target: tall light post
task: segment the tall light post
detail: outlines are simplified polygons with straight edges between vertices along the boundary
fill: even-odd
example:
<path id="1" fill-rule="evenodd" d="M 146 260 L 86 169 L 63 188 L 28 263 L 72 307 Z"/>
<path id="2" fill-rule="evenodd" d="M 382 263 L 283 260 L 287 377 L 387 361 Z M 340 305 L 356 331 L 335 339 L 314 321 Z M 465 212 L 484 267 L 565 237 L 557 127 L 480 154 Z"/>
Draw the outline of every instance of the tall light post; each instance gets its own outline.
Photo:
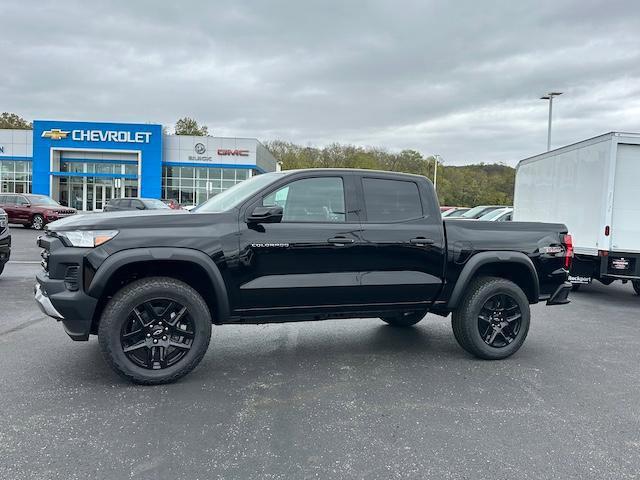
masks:
<path id="1" fill-rule="evenodd" d="M 548 127 L 547 151 L 551 151 L 551 141 L 552 119 L 553 97 L 561 95 L 564 92 L 550 92 L 539 98 L 541 99 L 550 101 L 549 102 Z"/>
<path id="2" fill-rule="evenodd" d="M 437 170 L 439 159 L 441 159 L 441 157 L 438 153 L 433 155 L 434 163 L 434 179 L 433 177 L 434 190 L 437 190 Z"/>

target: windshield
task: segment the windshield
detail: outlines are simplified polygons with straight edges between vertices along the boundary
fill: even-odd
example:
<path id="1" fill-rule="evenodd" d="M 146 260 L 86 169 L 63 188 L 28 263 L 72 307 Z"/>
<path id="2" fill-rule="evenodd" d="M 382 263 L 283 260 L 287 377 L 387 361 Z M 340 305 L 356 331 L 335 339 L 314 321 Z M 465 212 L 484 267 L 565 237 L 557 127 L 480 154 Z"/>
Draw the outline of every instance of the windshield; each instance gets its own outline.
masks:
<path id="1" fill-rule="evenodd" d="M 501 209 L 497 209 L 486 214 L 481 216 L 478 220 L 485 221 L 491 221 L 495 219 L 509 210 L 508 208 L 503 208 Z"/>
<path id="2" fill-rule="evenodd" d="M 500 207 L 480 206 L 476 206 L 468 211 L 461 215 L 462 218 L 478 218 L 483 212 L 487 212 L 498 208 Z"/>
<path id="3" fill-rule="evenodd" d="M 262 174 L 241 182 L 218 194 L 191 211 L 193 212 L 200 213 L 215 213 L 229 210 L 237 206 L 262 188 L 275 181 L 284 174 L 280 172 L 274 172 L 270 173 Z"/>
<path id="4" fill-rule="evenodd" d="M 60 206 L 60 204 L 49 197 L 42 195 L 28 195 L 26 196 L 30 203 L 34 205 L 41 205 Z"/>
<path id="5" fill-rule="evenodd" d="M 452 211 L 447 215 L 445 216 L 451 218 L 456 217 L 460 217 L 466 212 L 470 209 L 467 208 L 460 208 L 462 209 L 457 209 Z"/>
<path id="6" fill-rule="evenodd" d="M 160 200 L 154 199 L 145 199 L 145 201 L 146 205 L 151 209 L 170 209 L 170 207 Z"/>

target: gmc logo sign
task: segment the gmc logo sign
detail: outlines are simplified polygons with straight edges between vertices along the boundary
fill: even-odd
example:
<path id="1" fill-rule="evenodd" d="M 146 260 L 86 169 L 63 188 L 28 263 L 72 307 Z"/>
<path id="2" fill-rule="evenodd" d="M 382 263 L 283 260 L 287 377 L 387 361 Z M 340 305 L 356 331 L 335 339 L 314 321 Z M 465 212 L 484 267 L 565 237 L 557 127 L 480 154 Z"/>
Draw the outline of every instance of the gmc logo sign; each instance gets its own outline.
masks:
<path id="1" fill-rule="evenodd" d="M 249 150 L 239 149 L 217 149 L 217 154 L 221 156 L 249 156 Z"/>

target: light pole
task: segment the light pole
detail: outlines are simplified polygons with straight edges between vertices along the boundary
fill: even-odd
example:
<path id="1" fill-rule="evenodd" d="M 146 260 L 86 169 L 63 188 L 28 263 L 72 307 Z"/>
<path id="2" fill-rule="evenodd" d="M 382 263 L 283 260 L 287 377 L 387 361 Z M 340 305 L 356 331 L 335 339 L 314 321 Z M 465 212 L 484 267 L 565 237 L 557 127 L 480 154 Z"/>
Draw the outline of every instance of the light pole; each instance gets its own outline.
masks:
<path id="1" fill-rule="evenodd" d="M 551 147 L 551 140 L 552 120 L 553 98 L 555 96 L 559 96 L 564 92 L 550 92 L 539 98 L 545 100 L 549 100 L 549 104 L 548 127 L 547 151 L 550 151 Z"/>
<path id="2" fill-rule="evenodd" d="M 434 160 L 434 175 L 433 180 L 434 190 L 437 190 L 437 169 L 439 160 L 442 157 L 438 154 L 433 154 L 432 156 Z"/>

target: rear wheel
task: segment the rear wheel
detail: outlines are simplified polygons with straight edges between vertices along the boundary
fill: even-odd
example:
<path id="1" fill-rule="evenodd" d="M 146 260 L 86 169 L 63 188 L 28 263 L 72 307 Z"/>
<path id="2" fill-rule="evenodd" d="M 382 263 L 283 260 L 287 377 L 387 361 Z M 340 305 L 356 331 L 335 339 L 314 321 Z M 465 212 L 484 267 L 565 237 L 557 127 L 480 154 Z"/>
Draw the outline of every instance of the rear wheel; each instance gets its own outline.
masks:
<path id="1" fill-rule="evenodd" d="M 462 348 L 476 357 L 484 359 L 502 359 L 508 357 L 517 351 L 525 341 L 529 329 L 530 317 L 529 302 L 523 291 L 514 283 L 504 279 L 492 277 L 480 277 L 471 283 L 466 294 L 452 316 L 452 327 L 456 339 Z"/>
<path id="2" fill-rule="evenodd" d="M 187 374 L 197 366 L 208 349 L 211 332 L 211 319 L 208 307 L 200 295 L 185 283 L 171 278 L 153 277 L 139 280 L 128 285 L 118 292 L 106 306 L 101 319 L 98 333 L 101 350 L 106 360 L 116 372 L 135 383 L 146 384 L 159 384 L 172 382 Z"/>
<path id="3" fill-rule="evenodd" d="M 382 320 L 390 325 L 398 327 L 406 327 L 414 325 L 421 321 L 425 317 L 426 313 L 424 310 L 419 312 L 405 312 L 397 315 L 387 316 L 381 317 Z"/>
<path id="4" fill-rule="evenodd" d="M 632 283 L 633 288 L 637 295 L 640 295 L 640 280 L 633 280 Z"/>
<path id="5" fill-rule="evenodd" d="M 43 229 L 45 224 L 43 216 L 39 214 L 35 214 L 32 219 L 30 223 L 31 227 L 32 228 L 36 230 L 41 230 Z"/>

